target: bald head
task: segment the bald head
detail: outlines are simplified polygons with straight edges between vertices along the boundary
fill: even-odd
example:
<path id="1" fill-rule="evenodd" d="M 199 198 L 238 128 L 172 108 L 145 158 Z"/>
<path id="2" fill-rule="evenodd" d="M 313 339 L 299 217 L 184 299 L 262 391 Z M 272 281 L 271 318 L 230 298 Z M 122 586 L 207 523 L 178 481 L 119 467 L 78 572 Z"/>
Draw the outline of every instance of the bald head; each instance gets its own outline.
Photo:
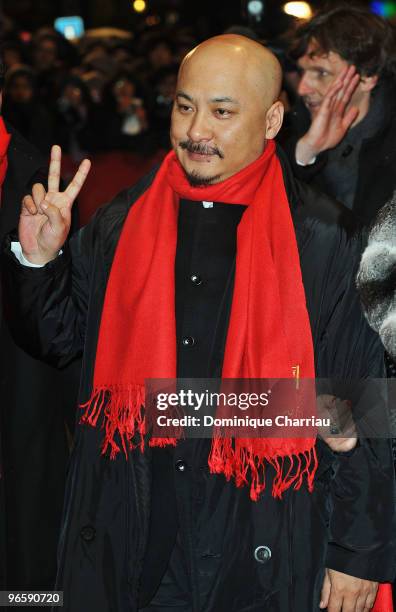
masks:
<path id="1" fill-rule="evenodd" d="M 275 56 L 260 44 L 244 36 L 229 34 L 209 39 L 192 50 L 184 59 L 179 71 L 175 102 L 172 113 L 171 134 L 172 145 L 191 182 L 198 185 L 219 182 L 233 175 L 259 157 L 265 148 L 267 139 L 274 138 L 282 125 L 283 107 L 278 99 L 282 80 L 281 68 Z"/>
<path id="2" fill-rule="evenodd" d="M 257 92 L 265 104 L 270 106 L 280 95 L 282 80 L 282 70 L 279 62 L 273 53 L 258 42 L 244 36 L 233 34 L 225 34 L 208 39 L 188 53 L 181 64 L 179 76 L 193 64 L 197 64 L 201 69 L 207 71 L 209 66 L 215 66 L 219 70 L 232 70 L 239 80 Z"/>

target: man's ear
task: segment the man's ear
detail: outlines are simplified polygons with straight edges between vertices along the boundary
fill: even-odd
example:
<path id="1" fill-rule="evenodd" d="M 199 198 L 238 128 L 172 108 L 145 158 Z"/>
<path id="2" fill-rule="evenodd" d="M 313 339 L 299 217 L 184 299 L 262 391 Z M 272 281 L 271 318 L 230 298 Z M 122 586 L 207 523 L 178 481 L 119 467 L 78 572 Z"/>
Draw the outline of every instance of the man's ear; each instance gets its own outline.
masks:
<path id="1" fill-rule="evenodd" d="M 284 112 L 284 107 L 281 101 L 276 101 L 269 109 L 266 114 L 266 133 L 265 135 L 266 139 L 274 139 L 278 133 L 281 127 L 283 122 Z"/>
<path id="2" fill-rule="evenodd" d="M 378 80 L 378 75 L 374 75 L 372 76 L 362 76 L 360 82 L 360 89 L 365 92 L 371 92 L 377 84 Z"/>

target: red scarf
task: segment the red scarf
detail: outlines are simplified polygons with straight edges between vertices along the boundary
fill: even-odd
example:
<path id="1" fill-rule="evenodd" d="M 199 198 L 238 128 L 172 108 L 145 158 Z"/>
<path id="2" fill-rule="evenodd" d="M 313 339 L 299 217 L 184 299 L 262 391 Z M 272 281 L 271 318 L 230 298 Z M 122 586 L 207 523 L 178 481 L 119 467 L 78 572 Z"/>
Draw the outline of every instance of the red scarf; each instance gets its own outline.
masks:
<path id="1" fill-rule="evenodd" d="M 393 612 L 394 610 L 393 604 L 392 589 L 392 584 L 380 584 L 374 606 L 371 612 Z"/>
<path id="2" fill-rule="evenodd" d="M 222 373 L 222 378 L 292 378 L 294 367 L 299 366 L 300 378 L 314 378 L 314 355 L 296 238 L 280 166 L 273 141 L 269 141 L 264 152 L 256 161 L 225 181 L 206 187 L 191 187 L 174 152 L 168 153 L 151 186 L 131 207 L 119 240 L 108 281 L 102 315 L 96 356 L 92 397 L 86 404 L 82 421 L 96 426 L 99 416 L 105 428 L 103 454 L 110 447 L 112 459 L 123 448 L 125 455 L 133 447 L 132 438 L 138 433 L 142 451 L 146 429 L 144 410 L 144 381 L 148 378 L 176 378 L 175 261 L 179 198 L 200 201 L 218 201 L 248 206 L 238 227 L 235 284 Z M 282 438 L 228 439 L 213 437 L 209 460 L 210 472 L 224 473 L 227 479 L 234 477 L 238 487 L 249 480 L 251 498 L 256 500 L 264 487 L 264 470 L 266 461 L 276 469 L 272 495 L 278 496 L 291 485 L 299 489 L 305 475 L 311 491 L 317 463 L 313 439 Z M 175 438 L 151 438 L 150 446 L 176 445 Z"/>
<path id="3" fill-rule="evenodd" d="M 8 166 L 7 153 L 8 148 L 11 137 L 11 135 L 7 133 L 3 118 L 0 115 L 0 191 L 5 178 Z"/>

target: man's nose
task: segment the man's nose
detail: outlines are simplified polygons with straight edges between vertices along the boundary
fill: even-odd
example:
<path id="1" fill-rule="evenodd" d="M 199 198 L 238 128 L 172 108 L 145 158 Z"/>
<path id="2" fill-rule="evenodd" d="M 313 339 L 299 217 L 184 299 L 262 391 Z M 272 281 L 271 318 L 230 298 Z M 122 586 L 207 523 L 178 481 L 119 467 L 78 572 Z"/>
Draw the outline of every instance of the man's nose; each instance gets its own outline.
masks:
<path id="1" fill-rule="evenodd" d="M 187 133 L 189 138 L 193 141 L 198 142 L 202 141 L 211 140 L 213 136 L 213 132 L 209 123 L 208 118 L 204 113 L 196 113 L 192 118 L 191 124 Z"/>
<path id="2" fill-rule="evenodd" d="M 304 96 L 312 94 L 313 90 L 312 84 L 311 84 L 309 76 L 307 74 L 303 74 L 301 77 L 297 90 L 298 95 L 300 96 Z"/>

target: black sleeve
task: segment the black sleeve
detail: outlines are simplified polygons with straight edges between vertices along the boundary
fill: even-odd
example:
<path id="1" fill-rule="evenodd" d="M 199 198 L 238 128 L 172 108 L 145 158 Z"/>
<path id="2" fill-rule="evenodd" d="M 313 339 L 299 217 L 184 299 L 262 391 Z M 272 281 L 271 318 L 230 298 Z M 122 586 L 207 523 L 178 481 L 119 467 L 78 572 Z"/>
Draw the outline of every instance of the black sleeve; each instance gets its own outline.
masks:
<path id="1" fill-rule="evenodd" d="M 304 136 L 309 129 L 311 122 L 309 114 L 302 101 L 300 99 L 294 108 L 289 114 L 289 126 L 279 134 L 278 140 L 285 152 L 292 168 L 293 173 L 296 178 L 306 183 L 315 183 L 318 174 L 322 171 L 328 160 L 328 155 L 327 151 L 320 153 L 313 164 L 302 166 L 296 163 L 296 147 L 300 138 Z"/>
<path id="2" fill-rule="evenodd" d="M 89 284 L 89 245 L 92 228 L 88 226 L 78 232 L 64 245 L 62 254 L 42 268 L 32 268 L 21 265 L 11 251 L 11 242 L 19 240 L 15 234 L 7 236 L 3 246 L 2 263 L 3 305 L 5 318 L 16 343 L 33 357 L 41 359 L 53 365 L 62 367 L 82 353 L 86 324 Z"/>
<path id="3" fill-rule="evenodd" d="M 131 188 L 122 191 L 109 203 L 98 209 L 89 224 L 76 232 L 64 246 L 61 254 L 42 268 L 34 268 L 21 265 L 11 251 L 11 242 L 19 240 L 16 235 L 5 236 L 1 258 L 4 314 L 16 343 L 32 356 L 57 366 L 62 367 L 81 354 L 88 343 L 95 349 L 106 285 L 118 239 L 125 219 L 131 206 L 150 185 L 157 170 L 156 166 L 152 171 Z M 90 333 L 85 333 L 89 321 Z"/>
<path id="4" fill-rule="evenodd" d="M 329 528 L 330 534 L 327 558 L 327 567 L 362 578 L 383 582 L 392 581 L 395 575 L 396 545 L 395 501 L 394 471 L 390 436 L 385 437 L 389 430 L 386 403 L 386 381 L 378 380 L 385 376 L 383 347 L 377 334 L 370 329 L 364 317 L 355 284 L 356 273 L 362 249 L 362 237 L 356 235 L 354 239 L 345 240 L 334 259 L 334 269 L 329 272 L 330 281 L 327 298 L 327 320 L 321 343 L 323 375 L 334 377 L 336 386 L 339 379 L 350 390 L 354 417 L 359 435 L 359 443 L 353 452 L 336 454 L 335 474 L 331 486 L 331 500 L 332 510 Z M 383 432 L 370 438 L 370 430 Z"/>

